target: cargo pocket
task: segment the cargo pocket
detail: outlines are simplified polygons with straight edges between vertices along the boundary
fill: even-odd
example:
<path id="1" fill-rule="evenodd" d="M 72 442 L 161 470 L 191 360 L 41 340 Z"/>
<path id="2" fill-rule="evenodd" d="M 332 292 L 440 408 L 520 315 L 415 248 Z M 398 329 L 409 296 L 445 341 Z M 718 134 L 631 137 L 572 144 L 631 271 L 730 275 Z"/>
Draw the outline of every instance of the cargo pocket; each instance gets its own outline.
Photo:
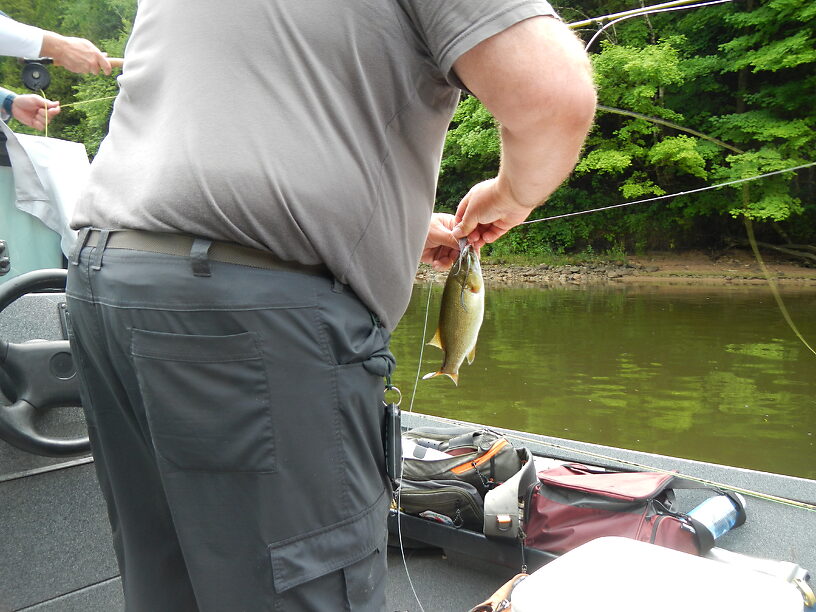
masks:
<path id="1" fill-rule="evenodd" d="M 386 563 L 387 545 L 384 538 L 378 547 L 369 556 L 343 569 L 348 609 L 352 611 L 364 611 L 376 609 L 380 609 L 384 603 L 384 588 L 386 577 Z"/>
<path id="2" fill-rule="evenodd" d="M 155 451 L 167 461 L 184 470 L 244 472 L 275 472 L 275 447 L 268 378 L 262 354 L 251 332 L 222 336 L 188 335 L 133 329 L 131 341 L 131 351 Z"/>
<path id="3" fill-rule="evenodd" d="M 384 492 L 379 499 L 362 513 L 315 532 L 273 544 L 268 547 L 272 567 L 275 592 L 281 594 L 328 574 L 342 570 L 349 595 L 359 600 L 366 597 L 366 591 L 378 580 L 384 579 L 377 568 L 377 554 L 382 552 L 385 545 L 387 512 L 389 500 Z"/>

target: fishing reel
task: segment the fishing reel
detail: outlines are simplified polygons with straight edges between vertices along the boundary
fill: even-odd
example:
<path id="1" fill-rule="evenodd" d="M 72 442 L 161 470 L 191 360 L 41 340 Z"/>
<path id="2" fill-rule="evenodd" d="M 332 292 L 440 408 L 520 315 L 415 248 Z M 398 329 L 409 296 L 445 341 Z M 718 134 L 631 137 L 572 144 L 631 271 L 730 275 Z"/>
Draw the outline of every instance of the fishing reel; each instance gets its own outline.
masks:
<path id="1" fill-rule="evenodd" d="M 21 78 L 24 85 L 30 90 L 38 93 L 45 90 L 50 85 L 51 79 L 50 74 L 46 66 L 53 63 L 53 58 L 40 58 L 38 59 L 21 59 L 24 65 L 21 74 Z"/>

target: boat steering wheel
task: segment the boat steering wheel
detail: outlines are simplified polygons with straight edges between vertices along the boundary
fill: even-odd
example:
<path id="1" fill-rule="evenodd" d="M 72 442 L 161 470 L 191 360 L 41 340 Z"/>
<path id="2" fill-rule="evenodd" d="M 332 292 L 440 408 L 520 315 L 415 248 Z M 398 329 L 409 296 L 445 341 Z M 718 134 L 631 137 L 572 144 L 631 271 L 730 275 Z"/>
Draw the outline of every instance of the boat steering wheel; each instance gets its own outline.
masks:
<path id="1" fill-rule="evenodd" d="M 68 340 L 13 343 L 0 339 L 0 375 L 5 374 L 7 390 L 15 401 L 11 405 L 0 404 L 0 438 L 20 449 L 34 454 L 55 457 L 63 457 L 84 454 L 91 450 L 88 436 L 70 439 L 49 437 L 38 432 L 35 426 L 35 418 L 38 414 L 55 408 L 81 405 L 77 375 Z M 23 274 L 0 285 L 0 315 L 12 302 L 29 293 L 47 290 L 65 290 L 67 271 L 62 269 L 43 269 Z"/>

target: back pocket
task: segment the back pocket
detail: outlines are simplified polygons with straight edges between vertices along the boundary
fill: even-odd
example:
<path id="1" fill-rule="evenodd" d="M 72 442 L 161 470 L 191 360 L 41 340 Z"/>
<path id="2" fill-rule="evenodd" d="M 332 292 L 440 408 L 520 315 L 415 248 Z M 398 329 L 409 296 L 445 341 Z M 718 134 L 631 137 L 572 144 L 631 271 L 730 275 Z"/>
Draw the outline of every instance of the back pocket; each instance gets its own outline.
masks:
<path id="1" fill-rule="evenodd" d="M 157 453 L 170 463 L 187 470 L 243 472 L 275 472 L 274 430 L 267 373 L 262 354 L 253 334 L 248 332 L 224 336 L 188 335 L 133 329 L 131 341 L 131 351 L 153 443 Z"/>

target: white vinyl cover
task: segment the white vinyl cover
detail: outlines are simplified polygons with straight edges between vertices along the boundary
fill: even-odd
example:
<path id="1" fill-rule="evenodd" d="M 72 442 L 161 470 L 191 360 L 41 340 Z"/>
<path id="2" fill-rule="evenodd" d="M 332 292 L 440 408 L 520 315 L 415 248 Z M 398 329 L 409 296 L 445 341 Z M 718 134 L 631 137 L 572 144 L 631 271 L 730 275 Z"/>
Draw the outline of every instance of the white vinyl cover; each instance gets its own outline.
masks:
<path id="1" fill-rule="evenodd" d="M 803 612 L 803 599 L 796 587 L 786 581 L 748 569 L 621 537 L 603 537 L 585 544 L 567 553 L 533 573 L 512 591 L 512 612 L 556 611 L 561 612 L 635 612 L 656 610 L 670 612 Z"/>
<path id="2" fill-rule="evenodd" d="M 15 184 L 16 208 L 36 217 L 60 236 L 61 251 L 67 256 L 76 239 L 76 232 L 70 228 L 69 224 L 76 201 L 87 180 L 90 166 L 84 144 L 52 138 L 15 133 L 4 123 L 0 121 L 0 127 L 7 137 L 6 145 L 11 163 Z"/>

